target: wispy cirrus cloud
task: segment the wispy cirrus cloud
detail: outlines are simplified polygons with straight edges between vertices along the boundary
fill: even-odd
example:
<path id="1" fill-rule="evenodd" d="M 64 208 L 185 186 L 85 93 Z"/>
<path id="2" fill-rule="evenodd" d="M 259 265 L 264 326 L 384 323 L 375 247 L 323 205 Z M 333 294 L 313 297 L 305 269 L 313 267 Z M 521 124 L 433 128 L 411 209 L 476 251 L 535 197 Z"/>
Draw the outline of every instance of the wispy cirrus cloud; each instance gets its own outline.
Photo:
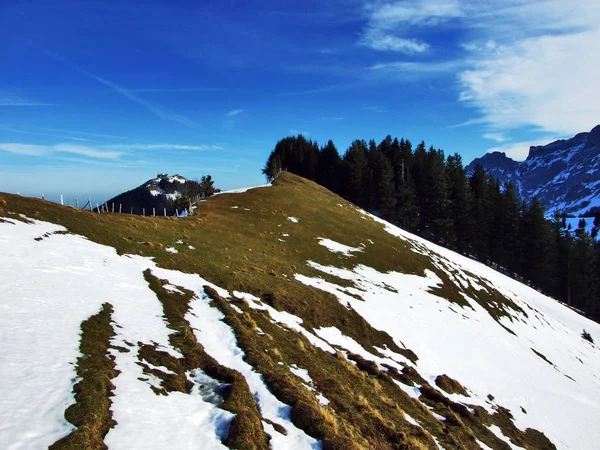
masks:
<path id="1" fill-rule="evenodd" d="M 0 91 L 0 107 L 11 107 L 34 106 L 53 106 L 52 104 L 26 98 L 11 93 L 5 92 Z"/>
<path id="2" fill-rule="evenodd" d="M 411 35 L 412 29 L 435 26 L 442 22 L 451 19 L 461 17 L 463 14 L 458 0 L 417 0 L 412 2 L 398 1 L 389 2 L 369 1 L 364 6 L 368 16 L 368 20 L 358 44 L 380 51 L 390 51 L 408 54 L 419 54 L 428 52 L 431 48 L 430 44 Z"/>
<path id="3" fill-rule="evenodd" d="M 424 66 L 384 62 L 371 67 L 372 71 L 398 72 L 399 81 L 412 72 L 454 70 L 459 101 L 480 115 L 457 126 L 480 126 L 488 133 L 505 132 L 527 129 L 545 132 L 554 138 L 562 137 L 590 129 L 600 122 L 600 85 L 597 81 L 600 65 L 600 11 L 595 0 L 580 0 L 573 2 L 554 0 L 533 0 L 526 2 L 511 0 L 496 0 L 492 3 L 475 0 L 453 0 L 377 1 L 366 0 L 364 4 L 368 19 L 359 42 L 379 51 L 386 48 L 386 42 L 392 42 L 396 39 L 417 39 L 418 43 L 429 44 L 432 56 Z M 424 42 L 433 27 L 452 29 L 456 24 L 460 30 L 460 38 L 454 41 Z M 410 54 L 410 45 L 404 49 L 399 44 L 398 51 Z M 450 62 L 437 55 L 449 55 Z M 392 50 L 390 43 L 386 49 Z"/>
<path id="4" fill-rule="evenodd" d="M 600 49 L 595 43 L 600 41 L 600 25 L 596 28 L 571 33 L 550 34 L 525 38 L 512 42 L 498 43 L 493 53 L 475 53 L 473 66 L 459 75 L 461 91 L 460 100 L 467 105 L 479 111 L 483 120 L 494 129 L 511 129 L 528 126 L 561 134 L 570 134 L 588 130 L 600 122 L 600 86 L 597 81 L 597 75 L 600 71 Z M 600 14 L 596 15 L 600 24 Z"/>
<path id="5" fill-rule="evenodd" d="M 73 140 L 80 141 L 89 141 L 89 139 L 78 137 L 69 136 L 58 134 L 46 132 L 27 129 L 14 128 L 9 126 L 0 125 L 0 131 L 3 131 L 17 133 L 31 135 L 51 137 L 55 137 L 63 139 Z"/>
<path id="6" fill-rule="evenodd" d="M 108 80 L 92 73 L 86 70 L 69 60 L 49 51 L 44 52 L 52 58 L 65 64 L 83 74 L 112 89 L 133 102 L 143 106 L 152 113 L 158 117 L 167 120 L 176 122 L 193 129 L 198 128 L 198 124 L 189 118 L 181 114 L 167 108 L 155 102 L 150 101 L 136 94 L 131 90 L 127 89 Z"/>
<path id="7" fill-rule="evenodd" d="M 360 42 L 362 45 L 367 46 L 375 50 L 384 51 L 391 51 L 409 54 L 423 53 L 428 51 L 431 47 L 428 43 L 414 39 L 408 39 L 371 31 L 366 34 Z"/>
<path id="8" fill-rule="evenodd" d="M 106 148 L 128 151 L 139 150 L 182 150 L 205 151 L 209 151 L 222 150 L 223 147 L 216 145 L 196 145 L 174 144 L 164 143 L 166 144 L 118 144 L 112 145 Z"/>
<path id="9" fill-rule="evenodd" d="M 486 139 L 491 140 L 497 141 L 495 142 L 501 143 L 507 141 L 507 140 L 506 136 L 502 133 L 486 133 L 482 136 Z"/>
<path id="10" fill-rule="evenodd" d="M 199 92 L 216 92 L 221 90 L 220 88 L 208 87 L 191 87 L 189 88 L 141 88 L 129 89 L 130 92 L 171 92 L 175 93 L 180 92 L 178 93 Z"/>
<path id="11" fill-rule="evenodd" d="M 394 61 L 392 62 L 380 63 L 370 66 L 369 69 L 376 72 L 386 72 L 399 73 L 413 75 L 421 75 L 444 74 L 452 73 L 461 67 L 464 67 L 465 63 L 460 61 L 448 61 L 426 62 L 402 61 Z"/>
<path id="12" fill-rule="evenodd" d="M 243 109 L 236 109 L 229 111 L 226 115 L 229 117 L 234 117 L 239 115 L 245 112 L 247 110 Z"/>
<path id="13" fill-rule="evenodd" d="M 460 100 L 480 113 L 479 120 L 493 132 L 519 129 L 525 127 L 546 132 L 554 139 L 590 129 L 600 122 L 600 85 L 597 81 L 597 74 L 600 70 L 600 47 L 595 43 L 600 42 L 600 11 L 596 2 L 588 0 L 567 3 L 554 0 L 536 0 L 520 3 L 509 0 L 497 0 L 492 11 L 483 4 L 472 0 L 462 0 L 462 8 L 470 28 L 470 39 L 462 44 L 470 64 L 459 73 Z"/>
<path id="14" fill-rule="evenodd" d="M 122 152 L 108 150 L 89 147 L 90 146 L 77 145 L 65 143 L 53 145 L 41 145 L 17 143 L 0 143 L 0 151 L 21 155 L 32 156 L 52 156 L 64 153 L 77 155 L 91 158 L 112 160 L 117 159 L 122 155 Z"/>

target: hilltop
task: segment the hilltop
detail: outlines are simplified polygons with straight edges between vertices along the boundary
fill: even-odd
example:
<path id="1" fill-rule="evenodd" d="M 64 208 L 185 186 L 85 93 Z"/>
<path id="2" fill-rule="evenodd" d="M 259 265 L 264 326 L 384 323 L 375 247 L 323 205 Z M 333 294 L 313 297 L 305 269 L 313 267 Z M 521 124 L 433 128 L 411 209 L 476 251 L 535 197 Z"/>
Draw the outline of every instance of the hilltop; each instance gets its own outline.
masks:
<path id="1" fill-rule="evenodd" d="M 152 215 L 153 211 L 157 215 L 172 215 L 177 212 L 187 209 L 194 203 L 200 199 L 215 193 L 214 184 L 210 176 L 204 176 L 200 182 L 188 179 L 180 175 L 159 174 L 154 178 L 149 180 L 137 187 L 114 197 L 105 202 L 106 208 L 110 211 L 120 211 L 127 213 L 141 215 Z"/>
<path id="2" fill-rule="evenodd" d="M 600 349 L 581 337 L 584 328 L 596 341 L 600 336 L 600 326 L 552 299 L 481 264 L 408 233 L 361 210 L 317 184 L 285 172 L 269 186 L 210 197 L 188 218 L 96 214 L 19 196 L 0 193 L 0 283 L 3 287 L 1 324 L 3 349 L 0 392 L 0 442 L 19 448 L 137 448 L 192 448 L 202 442 L 205 448 L 414 448 L 554 448 L 593 449 L 600 438 L 597 422 L 600 412 Z"/>
<path id="3" fill-rule="evenodd" d="M 472 172 L 477 164 L 483 165 L 487 172 L 504 183 L 511 181 L 515 184 L 522 199 L 530 202 L 535 195 L 545 205 L 549 215 L 556 211 L 578 216 L 583 215 L 600 207 L 600 124 L 588 132 L 580 133 L 570 139 L 556 141 L 543 146 L 532 146 L 527 157 L 523 162 L 514 161 L 502 152 L 489 153 L 472 161 L 466 169 Z"/>

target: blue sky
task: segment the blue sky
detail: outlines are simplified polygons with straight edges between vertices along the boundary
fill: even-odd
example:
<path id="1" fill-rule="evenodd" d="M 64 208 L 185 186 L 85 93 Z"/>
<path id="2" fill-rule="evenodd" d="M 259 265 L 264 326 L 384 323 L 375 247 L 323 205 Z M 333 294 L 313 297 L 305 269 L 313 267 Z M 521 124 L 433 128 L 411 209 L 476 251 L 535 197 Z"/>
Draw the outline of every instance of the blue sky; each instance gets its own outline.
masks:
<path id="1" fill-rule="evenodd" d="M 160 172 L 179 173 L 191 179 L 210 173 L 220 188 L 234 188 L 263 183 L 260 169 L 278 139 L 299 132 L 322 144 L 332 138 L 342 154 L 355 138 L 380 140 L 389 134 L 462 154 L 466 163 L 492 149 L 523 160 L 529 147 L 588 130 L 600 122 L 600 45 L 600 11 L 595 0 L 538 0 L 525 3 L 516 0 L 308 1 L 85 1 L 3 0 L 0 4 L 0 190 L 56 198 L 61 192 L 67 197 L 92 197 L 99 201 L 136 186 Z"/>

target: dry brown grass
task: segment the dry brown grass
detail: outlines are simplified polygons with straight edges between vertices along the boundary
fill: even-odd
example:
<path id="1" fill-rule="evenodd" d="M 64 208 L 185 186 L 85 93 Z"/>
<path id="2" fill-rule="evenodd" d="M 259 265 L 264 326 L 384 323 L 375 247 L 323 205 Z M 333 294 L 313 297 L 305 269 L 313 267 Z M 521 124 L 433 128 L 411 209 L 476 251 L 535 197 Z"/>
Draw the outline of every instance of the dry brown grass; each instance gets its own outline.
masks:
<path id="1" fill-rule="evenodd" d="M 277 310 L 286 311 L 301 318 L 305 328 L 335 327 L 369 351 L 376 353 L 373 347 L 388 348 L 416 362 L 419 357 L 409 349 L 402 348 L 387 334 L 372 327 L 357 313 L 340 304 L 334 296 L 297 282 L 292 275 L 318 276 L 344 287 L 351 287 L 354 283 L 328 276 L 306 265 L 307 260 L 349 269 L 361 263 L 382 272 L 394 271 L 421 276 L 427 268 L 441 278 L 443 284 L 435 293 L 457 303 L 463 300 L 460 289 L 452 279 L 433 265 L 429 257 L 412 251 L 411 245 L 386 233 L 380 224 L 365 219 L 342 199 L 312 182 L 284 173 L 272 187 L 252 190 L 242 194 L 217 196 L 200 205 L 197 216 L 180 220 L 82 212 L 38 200 L 6 195 L 13 210 L 31 217 L 63 225 L 71 232 L 84 235 L 93 241 L 115 247 L 120 254 L 129 253 L 153 257 L 160 267 L 196 274 L 229 291 L 249 292 Z M 473 448 L 472 435 L 494 448 L 502 448 L 501 442 L 487 429 L 487 425 L 507 420 L 502 429 L 509 430 L 510 419 L 505 416 L 492 417 L 479 411 L 477 416 L 463 417 L 465 411 L 442 395 L 421 398 L 444 416 L 450 412 L 458 419 L 455 424 L 440 423 L 420 402 L 409 397 L 391 381 L 390 377 L 408 385 L 428 385 L 414 367 L 381 371 L 374 363 L 349 354 L 355 365 L 340 352 L 332 355 L 312 346 L 302 335 L 272 323 L 268 315 L 249 308 L 243 300 L 234 300 L 244 312 L 242 316 L 232 310 L 228 302 L 216 299 L 215 304 L 224 314 L 226 323 L 232 327 L 249 363 L 262 374 L 270 390 L 282 401 L 291 405 L 295 423 L 311 435 L 323 440 L 324 448 L 370 448 L 381 449 L 410 447 L 411 439 L 435 449 L 433 439 L 423 435 L 404 419 L 403 411 L 412 416 L 447 448 Z M 259 412 L 243 377 L 221 367 L 205 353 L 184 321 L 186 302 L 161 288 L 159 281 L 148 279 L 163 305 L 169 326 L 179 332 L 174 342 L 185 356 L 181 370 L 185 367 L 204 367 L 215 378 L 233 385 L 224 406 L 237 415 L 227 445 L 249 443 L 251 435 L 264 444 Z M 288 369 L 276 363 L 284 358 L 285 363 L 293 363 L 308 370 L 317 390 L 332 402 L 327 408 L 320 407 L 314 397 Z M 341 258 L 317 243 L 318 235 L 356 248 L 370 239 L 375 242 L 353 258 Z M 197 250 L 180 249 L 178 254 L 168 254 L 150 242 L 171 243 L 182 237 Z M 498 293 L 486 294 L 477 292 L 477 301 L 486 306 L 505 301 Z M 164 389 L 186 388 L 182 383 L 163 381 Z M 148 358 L 163 358 L 163 364 L 171 364 L 152 349 L 146 349 Z M 543 438 L 530 431 L 529 440 L 543 443 Z M 284 232 L 290 235 L 281 243 L 275 238 Z M 292 215 L 301 221 L 295 225 L 286 219 Z M 360 412 L 356 407 L 356 398 L 361 399 Z M 501 315 L 501 308 L 490 313 Z M 265 334 L 256 333 L 258 326 Z"/>
<path id="2" fill-rule="evenodd" d="M 104 304 L 100 312 L 81 323 L 81 334 L 80 349 L 82 356 L 77 359 L 77 374 L 81 379 L 74 385 L 75 403 L 67 408 L 65 412 L 65 419 L 78 428 L 50 446 L 51 450 L 73 449 L 73 450 L 85 448 L 102 449 L 106 448 L 103 441 L 104 437 L 116 423 L 112 418 L 110 397 L 114 387 L 111 380 L 118 374 L 113 360 L 108 353 L 111 338 L 115 335 L 111 323 L 112 306 L 108 304 Z"/>

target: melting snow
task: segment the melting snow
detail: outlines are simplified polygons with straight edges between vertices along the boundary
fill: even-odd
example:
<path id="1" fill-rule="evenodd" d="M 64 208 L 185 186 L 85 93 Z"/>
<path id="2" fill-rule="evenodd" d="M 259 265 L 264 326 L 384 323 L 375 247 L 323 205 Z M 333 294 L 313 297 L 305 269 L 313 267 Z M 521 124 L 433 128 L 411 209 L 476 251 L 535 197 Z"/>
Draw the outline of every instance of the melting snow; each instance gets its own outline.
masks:
<path id="1" fill-rule="evenodd" d="M 410 243 L 417 251 L 433 258 L 438 268 L 446 272 L 451 279 L 456 270 L 462 272 L 462 281 L 486 290 L 488 286 L 497 290 L 526 312 L 528 316 L 508 309 L 513 319 L 501 318 L 501 324 L 511 329 L 517 336 L 510 334 L 477 303 L 465 296 L 471 307 L 462 308 L 429 292 L 442 282 L 433 272 L 426 271 L 425 276 L 409 275 L 395 272 L 381 273 L 369 267 L 358 265 L 351 270 L 325 266 L 309 261 L 310 266 L 341 279 L 354 281 L 355 289 L 340 286 L 317 277 L 295 276 L 297 280 L 336 295 L 341 303 L 352 308 L 375 328 L 388 332 L 398 345 L 404 344 L 419 356 L 418 366 L 420 374 L 430 380 L 443 373 L 460 381 L 469 391 L 472 397 L 453 396 L 449 398 L 492 409 L 486 401 L 488 394 L 493 394 L 497 403 L 509 409 L 515 418 L 515 425 L 523 430 L 529 427 L 543 431 L 558 448 L 593 449 L 600 438 L 600 429 L 595 425 L 600 413 L 600 349 L 581 340 L 582 329 L 600 337 L 600 326 L 536 291 L 479 263 L 417 237 L 365 213 L 364 217 L 383 223 L 388 232 Z M 315 330 L 320 338 L 381 364 L 381 358 L 368 352 L 334 328 Z M 550 365 L 532 352 L 531 347 L 546 356 L 556 367 Z M 418 396 L 418 390 L 398 383 L 409 395 Z M 519 413 L 522 405 L 529 414 Z M 359 300 L 347 292 L 361 296 Z"/>
<path id="2" fill-rule="evenodd" d="M 149 267 L 158 278 L 169 280 L 168 290 L 175 291 L 181 286 L 195 293 L 187 317 L 199 341 L 210 355 L 222 364 L 240 371 L 246 377 L 263 416 L 283 425 L 288 433 L 286 437 L 268 427 L 274 447 L 285 449 L 318 449 L 321 444 L 294 426 L 290 419 L 290 407 L 280 402 L 270 393 L 259 374 L 244 361 L 232 330 L 223 322 L 221 312 L 210 306 L 202 287 L 208 284 L 224 297 L 228 297 L 228 292 L 207 282 L 198 276 L 157 268 L 151 259 L 129 255 L 119 256 L 113 248 L 96 244 L 78 235 L 54 234 L 38 243 L 34 238 L 47 233 L 64 230 L 61 226 L 35 221 L 32 225 L 13 221 L 0 223 L 0 284 L 3 290 L 0 299 L 0 339 L 3 349 L 0 355 L 0 447 L 15 449 L 45 448 L 74 429 L 64 418 L 64 411 L 74 401 L 72 388 L 77 379 L 74 365 L 79 355 L 80 323 L 98 312 L 104 302 L 112 303 L 115 334 L 111 344 L 127 348 L 131 342 L 153 343 L 176 358 L 183 356 L 170 345 L 169 336 L 172 332 L 164 322 L 162 306 L 144 279 L 143 272 Z M 172 392 L 167 395 L 155 395 L 150 386 L 160 387 L 161 380 L 142 371 L 135 349 L 124 353 L 111 348 L 119 375 L 112 380 L 115 386 L 111 409 L 117 424 L 105 437 L 105 442 L 110 449 L 137 449 L 142 441 L 146 449 L 197 448 L 200 441 L 205 449 L 225 448 L 220 442 L 227 434 L 233 414 L 215 407 L 219 402 L 217 384 L 207 385 L 207 380 L 198 371 L 187 374 L 194 387 L 191 393 Z M 168 373 L 166 368 L 152 366 L 148 366 Z"/>
<path id="3" fill-rule="evenodd" d="M 362 252 L 364 248 L 358 247 L 350 247 L 332 240 L 324 238 L 318 237 L 319 244 L 329 249 L 331 252 L 344 254 L 346 256 L 353 256 L 351 252 Z"/>
<path id="4" fill-rule="evenodd" d="M 235 189 L 223 191 L 213 194 L 214 195 L 230 194 L 239 193 L 243 193 L 251 189 L 261 188 L 265 187 L 269 187 L 272 185 L 270 184 L 264 184 L 266 185 L 262 185 L 251 187 L 243 188 L 239 189 Z"/>
<path id="5" fill-rule="evenodd" d="M 299 221 L 299 219 L 295 217 L 289 217 L 286 219 L 294 223 L 298 223 Z"/>

